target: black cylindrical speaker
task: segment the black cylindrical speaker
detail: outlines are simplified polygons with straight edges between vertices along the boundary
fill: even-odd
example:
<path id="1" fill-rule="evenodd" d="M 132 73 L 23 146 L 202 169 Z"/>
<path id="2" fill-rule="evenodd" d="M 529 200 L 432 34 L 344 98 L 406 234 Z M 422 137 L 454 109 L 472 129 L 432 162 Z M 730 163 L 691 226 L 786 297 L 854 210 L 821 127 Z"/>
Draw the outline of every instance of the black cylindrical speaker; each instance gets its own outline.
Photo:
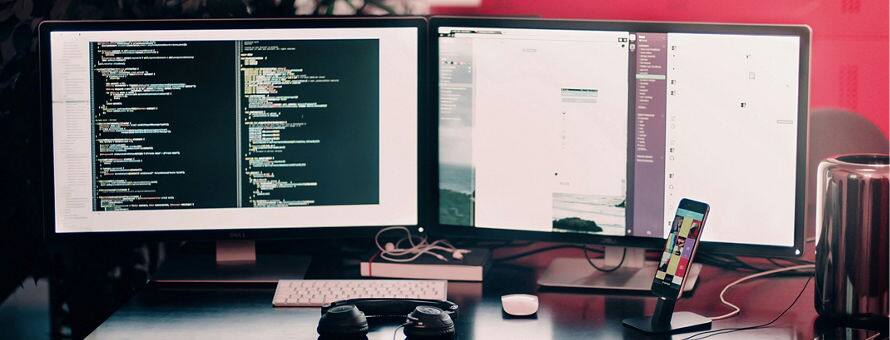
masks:
<path id="1" fill-rule="evenodd" d="M 841 321 L 886 323 L 890 312 L 888 299 L 888 212 L 890 201 L 888 182 L 890 167 L 887 154 L 864 154 L 839 156 L 822 161 L 818 169 L 816 226 L 820 229 L 816 249 L 816 267 L 815 308 L 821 316 Z"/>

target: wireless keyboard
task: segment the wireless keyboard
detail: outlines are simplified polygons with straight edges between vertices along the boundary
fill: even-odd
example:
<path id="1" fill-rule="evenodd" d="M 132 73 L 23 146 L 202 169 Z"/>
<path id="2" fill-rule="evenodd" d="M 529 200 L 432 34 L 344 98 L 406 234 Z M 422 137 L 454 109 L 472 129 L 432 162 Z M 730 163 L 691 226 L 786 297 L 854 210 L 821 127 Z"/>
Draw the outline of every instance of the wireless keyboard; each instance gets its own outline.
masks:
<path id="1" fill-rule="evenodd" d="M 447 294 L 447 281 L 441 280 L 279 280 L 273 300 L 273 307 L 319 307 L 327 303 L 340 300 L 360 298 L 400 298 L 446 300 Z"/>

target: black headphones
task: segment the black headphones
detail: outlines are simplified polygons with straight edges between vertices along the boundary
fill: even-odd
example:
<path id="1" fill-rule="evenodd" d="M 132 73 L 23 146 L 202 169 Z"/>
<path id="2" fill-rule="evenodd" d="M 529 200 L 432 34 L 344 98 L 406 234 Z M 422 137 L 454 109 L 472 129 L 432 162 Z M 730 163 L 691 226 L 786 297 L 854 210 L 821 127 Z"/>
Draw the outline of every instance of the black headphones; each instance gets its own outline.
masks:
<path id="1" fill-rule="evenodd" d="M 363 339 L 368 331 L 368 320 L 397 320 L 404 321 L 404 333 L 410 339 L 447 339 L 453 337 L 456 330 L 451 316 L 456 314 L 459 306 L 450 301 L 414 299 L 351 299 L 334 302 L 321 307 L 322 316 L 319 322 L 317 329 L 321 339 Z"/>

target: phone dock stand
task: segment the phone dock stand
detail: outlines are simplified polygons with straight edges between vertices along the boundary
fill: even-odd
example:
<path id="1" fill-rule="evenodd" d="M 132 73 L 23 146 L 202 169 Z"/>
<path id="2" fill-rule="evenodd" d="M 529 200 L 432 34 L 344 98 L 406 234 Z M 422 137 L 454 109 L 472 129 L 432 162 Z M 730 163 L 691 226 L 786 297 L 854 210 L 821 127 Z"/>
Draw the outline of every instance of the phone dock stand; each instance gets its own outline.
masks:
<path id="1" fill-rule="evenodd" d="M 624 325 L 649 333 L 660 333 L 665 334 L 682 333 L 710 329 L 712 320 L 706 317 L 690 312 L 673 312 L 674 307 L 676 300 L 659 297 L 654 313 L 651 317 L 628 318 L 623 320 Z"/>

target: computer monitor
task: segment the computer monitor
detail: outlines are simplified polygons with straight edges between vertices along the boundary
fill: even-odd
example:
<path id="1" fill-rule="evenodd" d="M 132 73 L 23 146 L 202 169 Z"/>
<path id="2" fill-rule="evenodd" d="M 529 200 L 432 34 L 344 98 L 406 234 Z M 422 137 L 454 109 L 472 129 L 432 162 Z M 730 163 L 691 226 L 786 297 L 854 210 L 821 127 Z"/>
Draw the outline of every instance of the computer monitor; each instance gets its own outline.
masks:
<path id="1" fill-rule="evenodd" d="M 438 80 L 433 92 L 438 99 L 439 221 L 436 231 L 443 234 L 661 248 L 680 199 L 689 197 L 712 205 L 706 233 L 702 234 L 704 250 L 729 254 L 796 256 L 802 254 L 808 88 L 809 28 L 801 26 L 770 26 L 468 18 L 434 18 L 431 22 L 431 55 L 437 59 L 432 75 Z"/>
<path id="2" fill-rule="evenodd" d="M 44 22 L 40 28 L 45 204 L 45 225 L 51 237 L 86 236 L 233 239 L 280 237 L 340 237 L 356 233 L 369 234 L 375 226 L 417 225 L 423 196 L 418 187 L 428 171 L 421 169 L 421 111 L 424 107 L 426 20 L 422 18 L 325 19 Z"/>

